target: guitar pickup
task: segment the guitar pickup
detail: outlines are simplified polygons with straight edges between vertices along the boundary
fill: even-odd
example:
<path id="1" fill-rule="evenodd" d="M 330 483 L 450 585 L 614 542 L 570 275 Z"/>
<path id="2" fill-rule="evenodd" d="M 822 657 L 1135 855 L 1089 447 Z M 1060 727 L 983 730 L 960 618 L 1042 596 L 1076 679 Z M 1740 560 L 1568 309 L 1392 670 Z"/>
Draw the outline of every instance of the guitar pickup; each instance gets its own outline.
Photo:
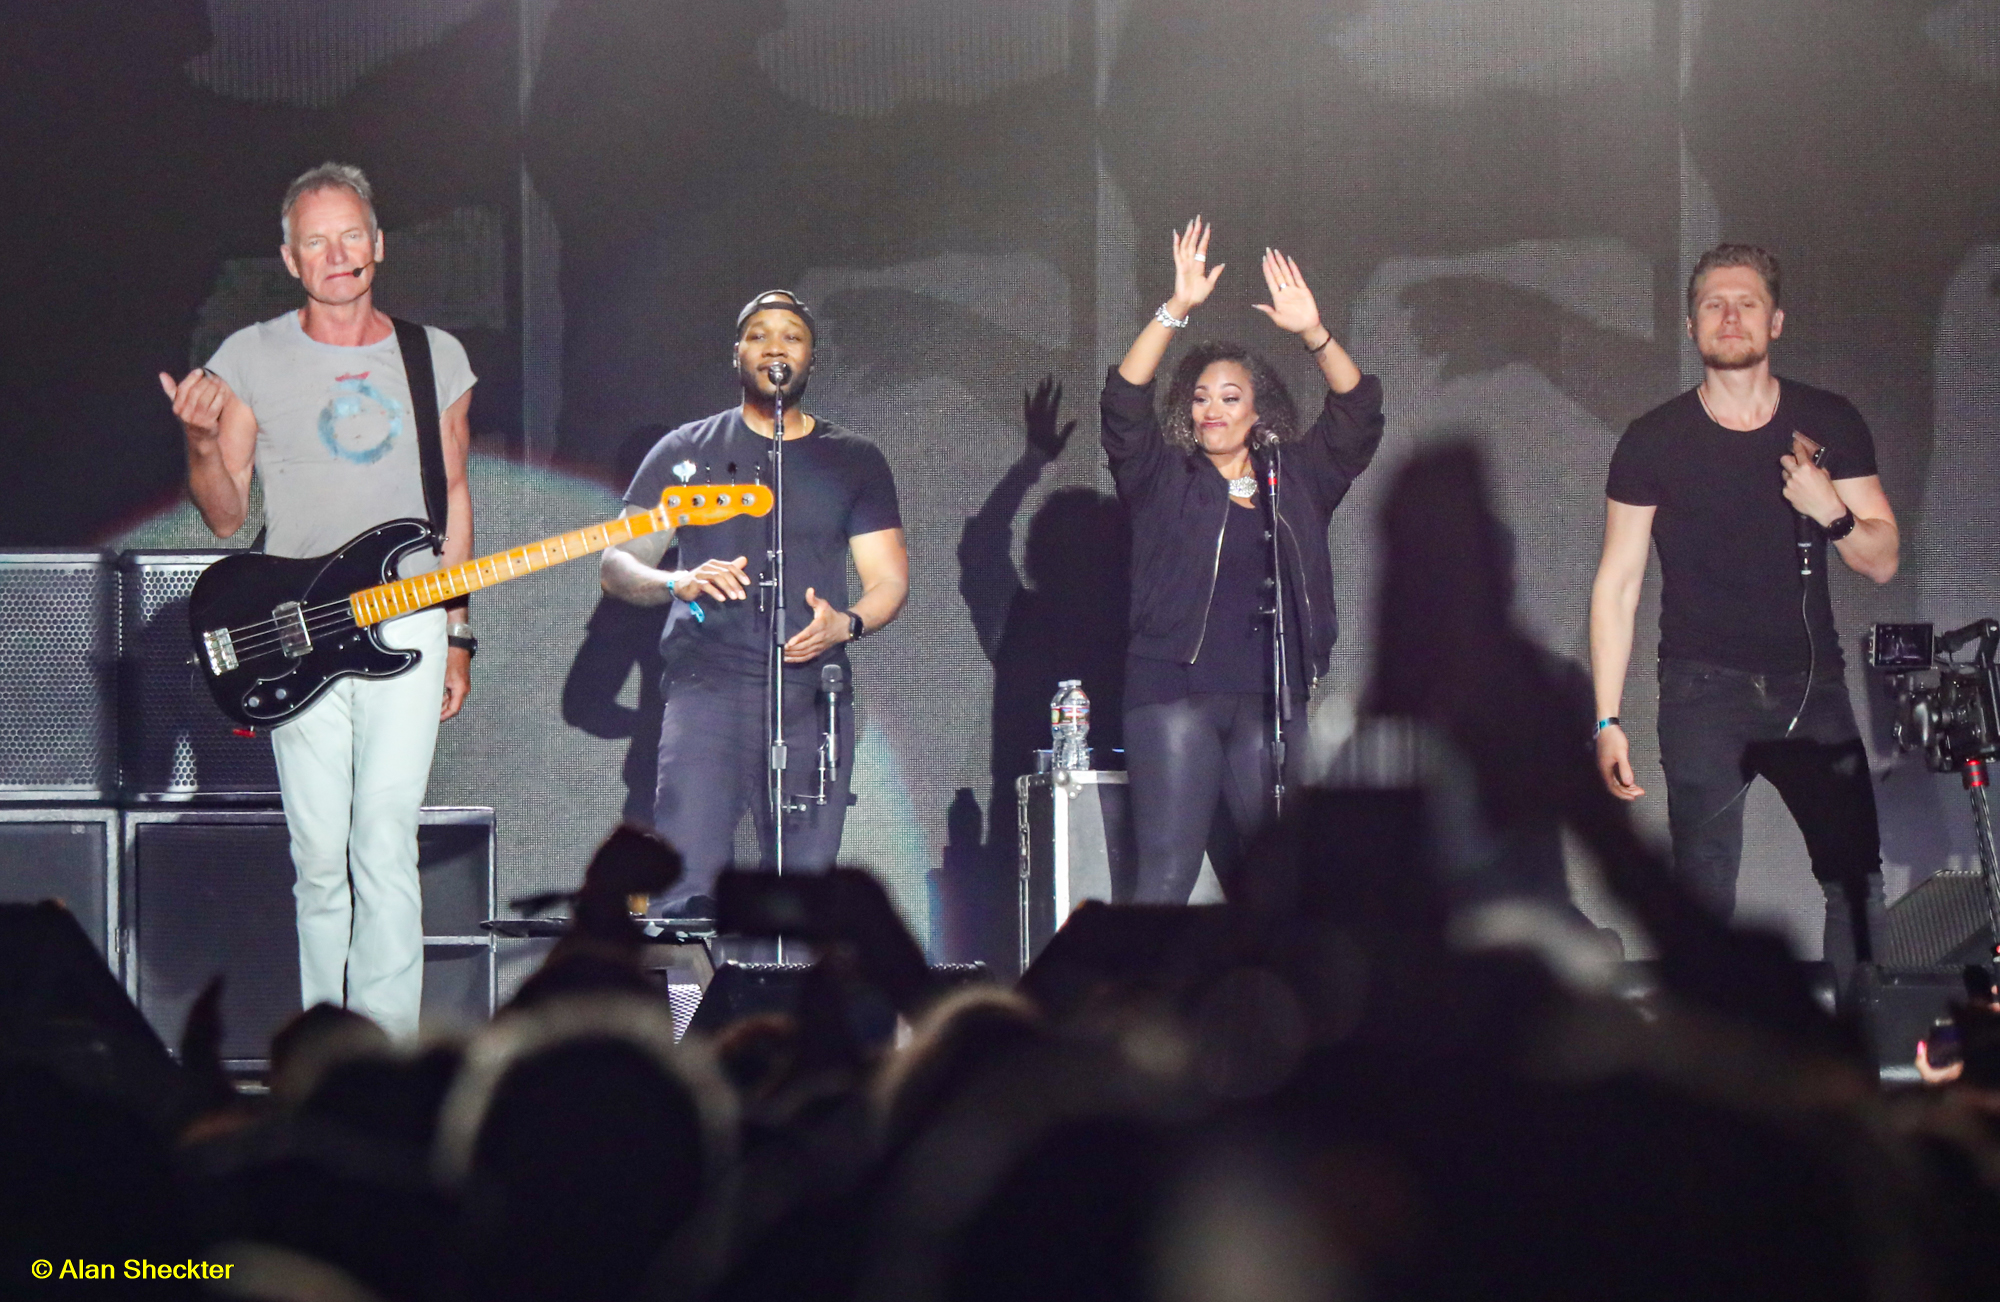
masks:
<path id="1" fill-rule="evenodd" d="M 205 632 L 201 637 L 211 673 L 218 676 L 235 670 L 239 664 L 230 631 L 226 628 Z"/>
<path id="2" fill-rule="evenodd" d="M 282 651 L 289 659 L 299 659 L 311 652 L 313 647 L 301 604 L 296 601 L 282 603 L 272 610 Z"/>

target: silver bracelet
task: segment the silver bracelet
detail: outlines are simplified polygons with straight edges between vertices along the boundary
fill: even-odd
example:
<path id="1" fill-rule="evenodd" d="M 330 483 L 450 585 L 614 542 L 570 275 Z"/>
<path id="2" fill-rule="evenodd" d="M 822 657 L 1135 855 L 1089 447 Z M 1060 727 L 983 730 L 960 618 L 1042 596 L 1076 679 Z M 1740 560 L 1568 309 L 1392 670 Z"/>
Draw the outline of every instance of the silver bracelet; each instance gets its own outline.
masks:
<path id="1" fill-rule="evenodd" d="M 1155 310 L 1154 320 L 1170 329 L 1178 330 L 1186 327 L 1189 323 L 1190 317 L 1176 318 L 1169 313 L 1164 303 Z"/>

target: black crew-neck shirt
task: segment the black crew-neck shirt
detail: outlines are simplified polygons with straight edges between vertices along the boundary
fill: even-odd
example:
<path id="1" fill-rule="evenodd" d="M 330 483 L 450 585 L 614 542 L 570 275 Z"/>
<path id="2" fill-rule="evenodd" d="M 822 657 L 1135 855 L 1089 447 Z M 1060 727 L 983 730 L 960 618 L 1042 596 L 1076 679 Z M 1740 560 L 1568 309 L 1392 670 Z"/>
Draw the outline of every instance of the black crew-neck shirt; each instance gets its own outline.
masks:
<path id="1" fill-rule="evenodd" d="M 785 441 L 787 634 L 795 634 L 812 620 L 806 589 L 843 611 L 850 605 L 847 560 L 849 538 L 901 526 L 894 476 L 875 445 L 830 422 L 817 419 L 808 435 Z M 745 557 L 752 584 L 746 600 L 675 600 L 660 641 L 668 669 L 692 664 L 746 677 L 763 675 L 771 642 L 768 609 L 760 612 L 758 582 L 767 577 L 772 517 L 737 516 L 714 525 L 682 528 L 677 532 L 678 569 L 694 569 L 706 560 Z M 658 506 L 663 489 L 683 483 L 674 467 L 692 465 L 687 484 L 770 483 L 773 441 L 751 430 L 735 408 L 668 432 L 641 463 L 624 501 L 643 510 Z M 787 666 L 788 677 L 816 680 L 822 663 L 846 663 L 844 645 L 808 664 Z"/>
<path id="2" fill-rule="evenodd" d="M 1199 693 L 1268 693 L 1271 689 L 1271 629 L 1267 609 L 1272 561 L 1266 516 L 1261 501 L 1249 509 L 1230 504 L 1217 545 L 1212 589 L 1196 657 L 1187 664 L 1134 655 L 1127 658 L 1126 707 L 1165 703 Z M 1288 670 L 1295 698 L 1304 699 L 1307 685 L 1296 604 L 1287 600 Z"/>
<path id="3" fill-rule="evenodd" d="M 1779 403 L 1768 424 L 1752 432 L 1727 429 L 1711 419 L 1692 389 L 1631 422 L 1613 454 L 1606 490 L 1612 501 L 1658 508 L 1651 528 L 1663 574 L 1659 655 L 1757 673 L 1797 673 L 1813 665 L 1835 669 L 1843 663 L 1826 584 L 1828 549 L 1823 532 L 1809 523 L 1813 576 L 1800 578 L 1794 511 L 1784 497 L 1780 457 L 1789 452 L 1794 430 L 1826 447 L 1825 467 L 1836 481 L 1877 474 L 1872 435 L 1855 406 L 1836 394 L 1780 377 Z"/>

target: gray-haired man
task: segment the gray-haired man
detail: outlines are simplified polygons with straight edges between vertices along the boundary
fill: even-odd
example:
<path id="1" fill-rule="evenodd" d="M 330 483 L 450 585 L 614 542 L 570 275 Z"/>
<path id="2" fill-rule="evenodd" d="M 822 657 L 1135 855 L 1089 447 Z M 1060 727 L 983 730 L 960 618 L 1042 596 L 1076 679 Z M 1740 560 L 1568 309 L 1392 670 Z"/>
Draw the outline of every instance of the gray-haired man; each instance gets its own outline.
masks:
<path id="1" fill-rule="evenodd" d="M 160 377 L 185 432 L 190 494 L 212 533 L 229 538 L 244 524 L 253 470 L 263 481 L 270 554 L 306 558 L 334 551 L 356 534 L 390 519 L 427 516 L 406 367 L 391 320 L 372 304 L 375 273 L 385 254 L 369 184 L 359 168 L 328 162 L 294 180 L 282 203 L 283 259 L 306 293 L 304 307 L 234 333 L 205 365 L 178 382 Z M 374 1019 L 395 1036 L 415 1035 L 421 998 L 422 934 L 416 831 L 439 723 L 457 713 L 467 696 L 473 643 L 463 604 L 421 611 L 384 625 L 384 641 L 424 652 L 416 667 L 390 680 L 342 679 L 309 709 L 271 731 L 295 866 L 302 1002 L 343 1004 Z M 420 548 L 403 561 L 402 575 L 463 563 L 472 553 L 472 509 L 466 477 L 472 375 L 463 346 L 443 331 L 428 327 L 447 481 L 447 534 L 441 557 Z"/>

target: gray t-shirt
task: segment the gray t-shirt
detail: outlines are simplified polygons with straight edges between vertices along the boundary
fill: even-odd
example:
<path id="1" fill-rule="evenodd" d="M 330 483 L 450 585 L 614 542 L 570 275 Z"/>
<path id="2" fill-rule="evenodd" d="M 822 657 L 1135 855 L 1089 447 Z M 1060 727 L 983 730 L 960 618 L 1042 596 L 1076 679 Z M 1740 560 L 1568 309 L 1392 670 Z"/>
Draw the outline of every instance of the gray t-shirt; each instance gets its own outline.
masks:
<path id="1" fill-rule="evenodd" d="M 251 408 L 259 423 L 254 466 L 262 481 L 268 529 L 266 551 L 280 557 L 310 557 L 332 552 L 360 532 L 391 519 L 427 516 L 409 386 L 400 348 L 394 333 L 378 343 L 357 347 L 324 344 L 307 336 L 295 311 L 232 333 L 205 365 Z M 463 345 L 443 330 L 427 326 L 440 414 L 476 383 Z M 438 560 L 426 547 L 406 556 L 400 571 L 406 576 L 435 568 Z"/>

